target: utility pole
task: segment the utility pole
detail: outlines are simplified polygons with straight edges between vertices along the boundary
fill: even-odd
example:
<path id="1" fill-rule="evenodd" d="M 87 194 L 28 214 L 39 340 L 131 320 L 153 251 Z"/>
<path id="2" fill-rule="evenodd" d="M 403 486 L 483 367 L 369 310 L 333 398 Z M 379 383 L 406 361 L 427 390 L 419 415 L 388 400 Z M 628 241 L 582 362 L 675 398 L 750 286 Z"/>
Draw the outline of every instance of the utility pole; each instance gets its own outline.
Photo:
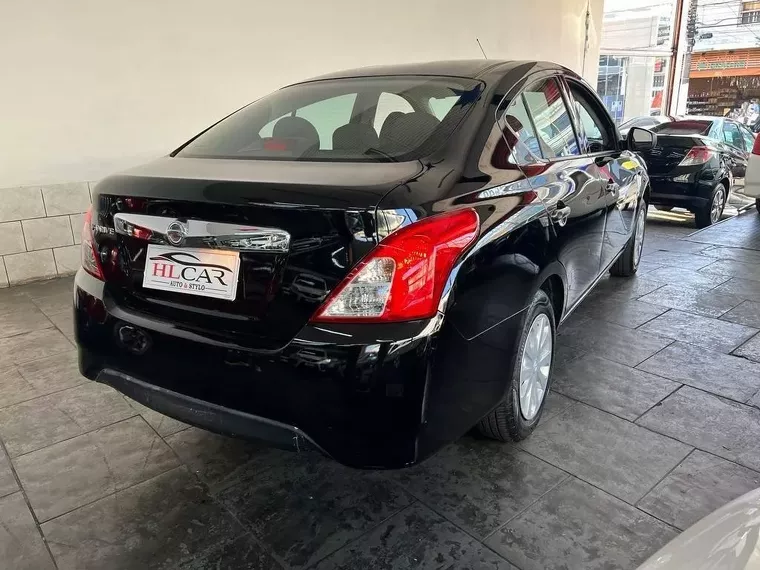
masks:
<path id="1" fill-rule="evenodd" d="M 685 39 L 686 32 L 684 24 L 685 4 L 691 0 L 676 0 L 671 48 L 671 57 L 666 88 L 667 97 L 666 112 L 672 115 L 676 114 L 676 110 L 678 103 L 678 92 L 680 92 L 680 78 L 677 73 L 679 69 L 683 69 L 684 59 L 684 53 L 682 39 Z M 677 76 L 679 79 L 677 83 Z"/>

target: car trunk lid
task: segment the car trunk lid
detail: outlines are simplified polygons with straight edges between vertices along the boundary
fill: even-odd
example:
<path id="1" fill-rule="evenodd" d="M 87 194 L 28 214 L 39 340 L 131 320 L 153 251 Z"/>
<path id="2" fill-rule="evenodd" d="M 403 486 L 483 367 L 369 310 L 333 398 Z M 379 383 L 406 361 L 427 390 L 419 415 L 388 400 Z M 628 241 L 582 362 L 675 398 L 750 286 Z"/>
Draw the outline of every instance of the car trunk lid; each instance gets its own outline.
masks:
<path id="1" fill-rule="evenodd" d="M 387 191 L 418 173 L 418 163 L 364 164 L 361 169 L 346 163 L 306 163 L 167 158 L 135 170 L 105 179 L 95 188 L 93 221 L 94 245 L 101 261 L 110 300 L 128 310 L 160 319 L 219 340 L 255 350 L 275 350 L 287 344 L 309 320 L 329 292 L 376 243 L 374 208 Z M 167 261 L 190 263 L 189 273 L 200 287 L 214 281 L 221 265 L 239 263 L 236 280 L 228 290 L 235 299 L 208 296 L 209 290 L 155 289 L 145 282 L 146 271 L 155 273 L 154 263 Z M 178 278 L 184 263 L 162 277 Z M 171 239 L 178 226 L 183 231 L 175 246 Z"/>
<path id="2" fill-rule="evenodd" d="M 708 138 L 697 135 L 669 135 L 657 134 L 657 144 L 651 150 L 641 153 L 646 163 L 648 171 L 650 175 L 667 174 L 677 167 L 692 148 L 698 146 L 711 146 Z"/>

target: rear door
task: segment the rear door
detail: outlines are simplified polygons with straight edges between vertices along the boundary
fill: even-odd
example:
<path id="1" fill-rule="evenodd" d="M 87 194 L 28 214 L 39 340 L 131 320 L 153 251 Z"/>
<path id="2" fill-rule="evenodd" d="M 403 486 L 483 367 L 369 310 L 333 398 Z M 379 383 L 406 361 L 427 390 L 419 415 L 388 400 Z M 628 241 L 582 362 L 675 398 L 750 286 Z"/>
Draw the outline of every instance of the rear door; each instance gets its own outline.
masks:
<path id="1" fill-rule="evenodd" d="M 568 308 L 576 304 L 599 275 L 601 251 L 605 220 L 605 194 L 595 170 L 593 159 L 582 156 L 558 76 L 552 76 L 533 82 L 513 99 L 501 120 L 518 137 L 515 152 L 530 183 L 544 203 L 552 221 L 553 242 L 557 257 L 566 270 L 568 290 L 566 304 Z"/>
<path id="2" fill-rule="evenodd" d="M 620 149 L 613 121 L 597 97 L 581 82 L 568 78 L 566 82 L 569 90 L 582 153 L 594 163 L 591 168 L 600 181 L 601 186 L 605 192 L 606 224 L 601 256 L 603 268 L 612 263 L 625 246 L 633 230 L 633 225 L 636 218 L 640 185 L 640 164 L 635 155 L 627 150 Z"/>

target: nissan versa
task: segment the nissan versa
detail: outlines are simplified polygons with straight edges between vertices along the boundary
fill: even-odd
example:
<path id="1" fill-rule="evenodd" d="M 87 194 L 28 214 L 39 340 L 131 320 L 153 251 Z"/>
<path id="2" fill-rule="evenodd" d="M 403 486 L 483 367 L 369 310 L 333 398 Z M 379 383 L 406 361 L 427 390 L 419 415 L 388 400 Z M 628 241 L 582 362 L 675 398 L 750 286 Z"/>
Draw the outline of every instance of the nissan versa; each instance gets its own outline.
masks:
<path id="1" fill-rule="evenodd" d="M 83 227 L 82 266 L 75 280 L 76 335 L 82 374 L 174 418 L 215 431 L 297 449 L 312 445 L 341 463 L 364 468 L 395 468 L 417 463 L 477 424 L 484 434 L 501 440 L 526 438 L 538 424 L 551 382 L 556 328 L 607 271 L 626 277 L 636 272 L 644 238 L 648 177 L 636 152 L 653 148 L 655 134 L 633 127 L 624 142 L 594 91 L 571 71 L 543 62 L 500 62 L 480 60 L 383 67 L 338 73 L 286 87 L 235 112 L 164 158 L 99 182 Z"/>

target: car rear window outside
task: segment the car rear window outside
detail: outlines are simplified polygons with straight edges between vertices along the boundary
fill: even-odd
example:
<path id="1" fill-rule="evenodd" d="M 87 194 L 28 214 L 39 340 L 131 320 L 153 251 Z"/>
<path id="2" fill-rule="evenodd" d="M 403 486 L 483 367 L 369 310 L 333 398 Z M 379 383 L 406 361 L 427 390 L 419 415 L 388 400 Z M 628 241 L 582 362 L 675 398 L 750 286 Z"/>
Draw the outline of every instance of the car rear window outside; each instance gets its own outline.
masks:
<path id="1" fill-rule="evenodd" d="M 448 139 L 483 91 L 483 83 L 472 79 L 449 77 L 383 76 L 313 81 L 284 88 L 254 102 L 211 127 L 173 154 L 181 157 L 300 161 L 391 161 L 414 160 L 427 156 Z"/>
<path id="2" fill-rule="evenodd" d="M 692 121 L 676 121 L 663 123 L 652 128 L 651 130 L 657 133 L 666 135 L 670 134 L 679 135 L 698 134 L 702 135 L 708 133 L 712 125 L 712 121 L 702 121 L 694 120 Z"/>

